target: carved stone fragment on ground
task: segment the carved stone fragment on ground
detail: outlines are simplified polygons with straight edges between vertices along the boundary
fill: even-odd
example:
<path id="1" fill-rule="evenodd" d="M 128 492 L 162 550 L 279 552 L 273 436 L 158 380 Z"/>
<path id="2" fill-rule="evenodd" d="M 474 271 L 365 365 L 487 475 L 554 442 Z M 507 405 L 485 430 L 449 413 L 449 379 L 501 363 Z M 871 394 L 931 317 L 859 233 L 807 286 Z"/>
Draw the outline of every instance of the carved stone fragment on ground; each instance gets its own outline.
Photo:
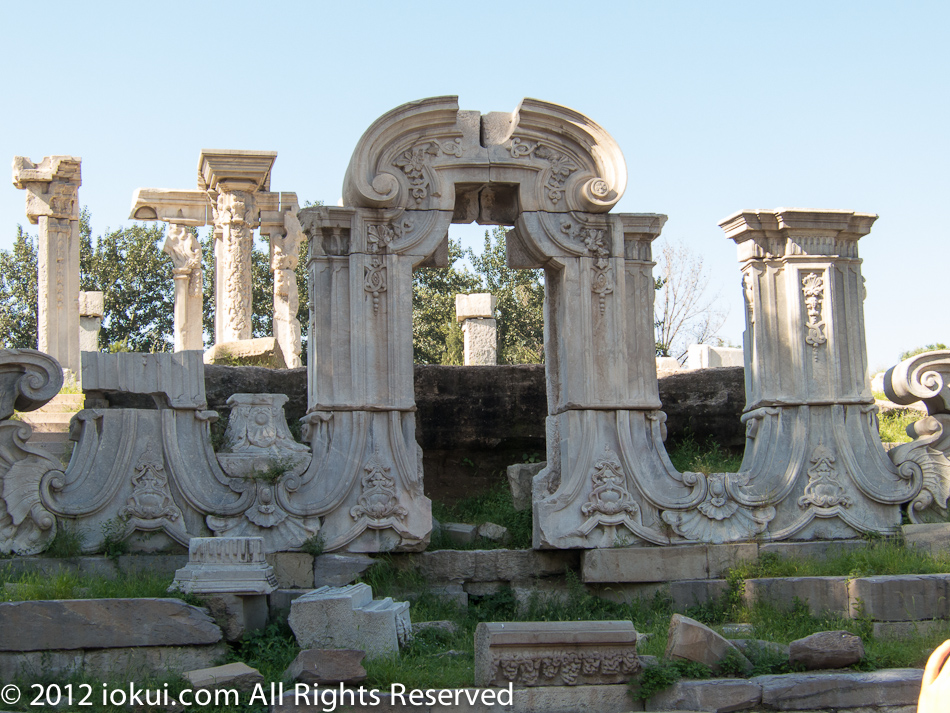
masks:
<path id="1" fill-rule="evenodd" d="M 412 627 L 409 617 L 409 603 L 394 601 L 389 597 L 379 600 L 373 600 L 372 590 L 368 585 L 361 583 L 342 587 L 321 587 L 293 601 L 288 621 L 300 646 L 304 648 L 346 648 L 359 649 L 371 657 L 398 653 L 399 647 L 406 644 L 412 636 Z"/>
<path id="2" fill-rule="evenodd" d="M 640 670 L 640 664 L 636 651 L 637 633 L 630 621 L 585 621 L 581 622 L 527 622 L 481 623 L 475 629 L 475 686 L 525 687 L 544 686 L 604 685 L 625 682 Z"/>

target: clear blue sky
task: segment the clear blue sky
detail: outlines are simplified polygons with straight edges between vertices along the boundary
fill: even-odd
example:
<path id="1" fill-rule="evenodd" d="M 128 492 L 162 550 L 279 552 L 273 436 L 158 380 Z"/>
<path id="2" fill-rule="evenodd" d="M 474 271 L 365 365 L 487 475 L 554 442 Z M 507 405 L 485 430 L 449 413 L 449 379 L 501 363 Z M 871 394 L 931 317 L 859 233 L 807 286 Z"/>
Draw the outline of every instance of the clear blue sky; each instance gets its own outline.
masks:
<path id="1" fill-rule="evenodd" d="M 525 95 L 563 104 L 589 115 L 615 137 L 625 153 L 629 186 L 616 211 L 668 213 L 664 235 L 702 253 L 730 316 L 722 336 L 738 344 L 743 326 L 738 266 L 733 244 L 724 238 L 716 223 L 738 209 L 787 206 L 857 210 L 881 215 L 871 234 L 859 243 L 869 295 L 865 304 L 871 370 L 894 363 L 902 349 L 950 339 L 947 278 L 950 229 L 942 211 L 950 199 L 950 55 L 948 2 L 514 2 L 442 3 L 348 2 L 29 3 L 0 0 L 0 44 L 4 49 L 0 157 L 72 154 L 84 159 L 80 201 L 91 209 L 94 234 L 125 224 L 136 187 L 194 188 L 198 153 L 203 148 L 278 150 L 272 189 L 296 191 L 300 199 L 336 204 L 350 154 L 363 130 L 382 113 L 411 99 L 457 93 L 462 109 L 511 112 Z M 9 183 L 0 192 L 0 248 L 10 248 L 17 223 L 25 224 L 24 194 Z M 459 231 L 471 241 L 482 229 Z"/>

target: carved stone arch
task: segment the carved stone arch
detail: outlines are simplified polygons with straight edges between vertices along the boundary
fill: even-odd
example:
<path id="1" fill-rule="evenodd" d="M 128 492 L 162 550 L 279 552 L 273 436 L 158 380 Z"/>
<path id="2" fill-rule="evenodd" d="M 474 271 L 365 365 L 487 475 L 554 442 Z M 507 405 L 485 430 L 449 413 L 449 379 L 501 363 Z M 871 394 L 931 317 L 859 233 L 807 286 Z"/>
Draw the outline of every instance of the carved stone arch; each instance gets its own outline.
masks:
<path id="1" fill-rule="evenodd" d="M 546 269 L 545 339 L 549 404 L 548 469 L 543 475 L 552 502 L 536 514 L 559 524 L 556 532 L 536 532 L 536 546 L 597 546 L 614 543 L 611 533 L 620 521 L 592 507 L 566 518 L 557 515 L 565 490 L 579 490 L 581 504 L 595 487 L 609 499 L 616 488 L 634 488 L 632 475 L 618 462 L 599 469 L 627 483 L 594 484 L 589 472 L 605 453 L 625 453 L 629 439 L 605 412 L 623 409 L 652 414 L 658 407 L 652 319 L 653 283 L 650 244 L 661 232 L 665 215 L 608 215 L 625 190 L 626 168 L 620 148 L 605 130 L 581 113 L 554 104 L 526 98 L 512 114 L 459 111 L 456 97 L 436 97 L 402 105 L 374 121 L 357 144 L 344 180 L 342 207 L 315 207 L 300 212 L 301 224 L 310 237 L 311 322 L 308 425 L 315 455 L 309 481 L 320 485 L 312 500 L 334 505 L 323 517 L 327 547 L 364 551 L 424 548 L 431 522 L 428 502 L 422 494 L 421 453 L 414 437 L 411 282 L 413 268 L 447 265 L 447 232 L 451 222 L 512 225 L 507 242 L 510 267 Z M 624 524 L 659 522 L 659 511 L 626 507 Z M 677 481 L 670 486 L 672 502 L 695 500 L 695 487 Z M 591 518 L 596 522 L 585 534 L 573 532 Z M 341 497 L 326 499 L 332 481 Z M 644 416 L 641 428 L 659 433 Z"/>
<path id="2" fill-rule="evenodd" d="M 607 213 L 617 202 L 626 188 L 626 167 L 620 148 L 606 131 L 584 115 L 563 106 L 526 98 L 513 113 L 487 113 L 459 110 L 456 96 L 412 101 L 385 114 L 372 124 L 358 143 L 346 173 L 343 191 L 344 205 L 365 208 L 400 208 L 416 211 L 443 211 L 453 213 L 453 222 L 510 223 L 523 211 Z M 510 197 L 509 187 L 516 187 L 517 206 L 500 204 L 497 199 Z"/>

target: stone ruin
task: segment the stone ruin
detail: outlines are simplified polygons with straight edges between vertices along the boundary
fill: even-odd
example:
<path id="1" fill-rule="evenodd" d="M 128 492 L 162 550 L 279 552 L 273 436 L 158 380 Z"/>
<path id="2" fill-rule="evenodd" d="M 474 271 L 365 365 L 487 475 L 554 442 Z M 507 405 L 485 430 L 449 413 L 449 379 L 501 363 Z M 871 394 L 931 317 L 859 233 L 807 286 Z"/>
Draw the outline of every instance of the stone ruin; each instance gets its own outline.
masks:
<path id="1" fill-rule="evenodd" d="M 547 394 L 547 467 L 533 478 L 534 548 L 551 549 L 852 537 L 861 532 L 897 532 L 904 504 L 915 523 L 929 510 L 945 511 L 949 489 L 950 351 L 916 357 L 889 372 L 887 390 L 896 399 L 923 398 L 931 414 L 913 426 L 915 441 L 886 452 L 880 442 L 867 372 L 863 313 L 864 286 L 857 246 L 877 218 L 873 214 L 787 208 L 734 213 L 720 225 L 738 247 L 745 304 L 746 452 L 739 473 L 678 473 L 667 456 L 654 350 L 652 244 L 662 230 L 666 215 L 609 213 L 626 187 L 626 164 L 612 137 L 589 118 L 564 107 L 526 98 L 511 114 L 460 111 L 454 96 L 403 104 L 375 121 L 357 144 L 344 180 L 343 206 L 298 209 L 295 194 L 268 191 L 273 152 L 203 151 L 196 191 L 138 190 L 131 216 L 170 223 L 165 249 L 176 263 L 175 354 L 83 354 L 81 368 L 91 406 L 73 420 L 78 444 L 67 468 L 24 445 L 28 426 L 2 421 L 0 551 L 40 552 L 62 522 L 86 530 L 93 550 L 103 523 L 118 520 L 125 534 L 154 531 L 183 544 L 200 535 L 262 537 L 266 551 L 292 550 L 317 537 L 326 551 L 372 552 L 425 549 L 432 526 L 430 503 L 424 494 L 421 450 L 415 439 L 410 282 L 414 268 L 448 265 L 447 232 L 451 223 L 511 224 L 506 243 L 509 267 L 545 269 L 545 329 Z M 300 349 L 292 271 L 300 239 L 307 235 L 310 296 L 307 415 L 302 419 L 305 448 L 289 439 L 280 399 L 233 397 L 243 415 L 232 425 L 231 449 L 213 452 L 203 382 L 200 325 L 200 249 L 190 227 L 215 225 L 216 348 L 250 338 L 249 248 L 255 227 L 270 235 L 275 283 L 274 340 L 290 365 Z M 54 156 L 37 166 L 18 158 L 13 179 L 28 190 L 49 256 L 69 247 L 79 163 Z M 30 384 L 55 384 L 59 367 L 47 356 L 25 350 L 3 353 L 9 408 L 32 408 L 47 396 Z M 94 394 L 121 391 L 152 394 L 158 409 L 99 408 Z M 80 367 L 73 353 L 39 341 L 70 370 Z M 73 202 L 45 201 L 42 186 L 50 182 Z"/>

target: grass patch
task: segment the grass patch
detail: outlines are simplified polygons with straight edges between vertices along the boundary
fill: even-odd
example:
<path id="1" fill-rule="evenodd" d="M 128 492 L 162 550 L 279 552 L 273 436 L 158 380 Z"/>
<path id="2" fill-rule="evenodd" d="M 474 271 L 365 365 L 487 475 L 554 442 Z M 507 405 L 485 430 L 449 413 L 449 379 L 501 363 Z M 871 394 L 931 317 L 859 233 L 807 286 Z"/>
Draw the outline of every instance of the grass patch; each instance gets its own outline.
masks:
<path id="1" fill-rule="evenodd" d="M 59 558 L 63 558 L 76 557 L 81 555 L 85 539 L 85 535 L 80 531 L 76 530 L 69 526 L 65 522 L 61 522 L 53 539 L 43 554 L 45 556 Z"/>
<path id="2" fill-rule="evenodd" d="M 147 572 L 128 574 L 121 572 L 111 579 L 63 570 L 50 575 L 36 571 L 14 573 L 12 566 L 0 567 L 0 601 L 53 600 L 62 599 L 129 598 L 181 598 L 188 601 L 187 597 L 166 591 L 171 583 L 171 578 Z"/>
<path id="3" fill-rule="evenodd" d="M 742 461 L 742 452 L 728 449 L 709 439 L 701 444 L 696 442 L 692 434 L 687 432 L 685 436 L 671 446 L 668 452 L 671 462 L 679 472 L 700 472 L 706 474 L 728 472 L 738 472 Z"/>
<path id="4" fill-rule="evenodd" d="M 515 509 L 510 488 L 506 479 L 497 483 L 492 489 L 481 494 L 462 499 L 451 505 L 433 502 L 433 517 L 442 522 L 458 522 L 478 525 L 489 522 L 508 528 L 509 540 L 504 544 L 478 537 L 475 542 L 462 545 L 456 544 L 440 533 L 434 536 L 428 549 L 495 549 L 499 548 L 528 549 L 532 548 L 532 513 L 530 508 L 520 511 Z"/>
<path id="5" fill-rule="evenodd" d="M 878 415 L 880 439 L 884 442 L 891 442 L 904 443 L 913 440 L 907 435 L 906 428 L 926 415 L 921 412 L 911 409 L 893 409 Z"/>

